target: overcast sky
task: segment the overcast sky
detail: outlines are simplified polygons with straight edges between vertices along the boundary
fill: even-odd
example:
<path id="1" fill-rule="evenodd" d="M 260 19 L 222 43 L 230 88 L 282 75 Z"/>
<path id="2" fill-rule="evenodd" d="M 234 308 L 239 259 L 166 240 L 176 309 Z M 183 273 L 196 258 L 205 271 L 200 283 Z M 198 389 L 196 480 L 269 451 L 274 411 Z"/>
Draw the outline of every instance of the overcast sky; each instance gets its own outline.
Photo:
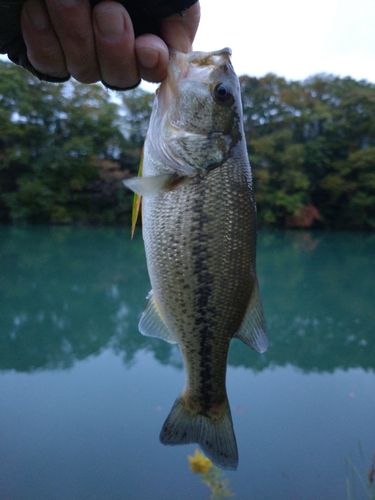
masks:
<path id="1" fill-rule="evenodd" d="M 304 79 L 311 75 L 324 72 L 342 76 L 351 76 L 356 79 L 366 79 L 375 83 L 375 0 L 230 0 L 223 2 L 216 0 L 201 0 L 202 19 L 193 49 L 206 51 L 220 49 L 226 46 L 232 48 L 233 54 L 232 61 L 237 73 L 255 76 L 262 76 L 269 72 L 291 79 Z"/>
<path id="2" fill-rule="evenodd" d="M 304 79 L 311 75 L 319 73 L 329 73 L 343 77 L 348 75 L 356 79 L 364 79 L 375 83 L 375 0 L 228 0 L 221 2 L 217 0 L 201 0 L 202 18 L 193 49 L 205 51 L 217 50 L 229 46 L 233 52 L 232 62 L 238 75 L 246 74 L 259 77 L 271 72 L 289 79 Z"/>

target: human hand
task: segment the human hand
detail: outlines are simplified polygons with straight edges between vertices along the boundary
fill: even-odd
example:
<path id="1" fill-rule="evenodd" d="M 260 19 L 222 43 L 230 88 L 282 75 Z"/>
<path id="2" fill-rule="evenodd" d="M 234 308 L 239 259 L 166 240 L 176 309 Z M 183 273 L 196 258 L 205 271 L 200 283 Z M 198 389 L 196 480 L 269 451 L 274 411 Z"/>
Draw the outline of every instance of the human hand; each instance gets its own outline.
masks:
<path id="1" fill-rule="evenodd" d="M 159 30 L 161 37 L 151 34 L 144 34 L 135 38 L 132 21 L 127 11 L 120 3 L 110 0 L 101 1 L 92 10 L 89 0 L 26 0 L 23 5 L 21 17 L 21 26 L 29 60 L 38 71 L 46 75 L 57 78 L 66 78 L 70 75 L 80 82 L 89 83 L 101 81 L 110 88 L 123 89 L 131 88 L 137 85 L 141 78 L 151 82 L 159 82 L 166 76 L 169 53 L 168 47 L 185 53 L 190 50 L 199 24 L 200 12 L 199 2 L 195 4 L 186 11 L 184 16 L 176 14 L 160 21 Z"/>

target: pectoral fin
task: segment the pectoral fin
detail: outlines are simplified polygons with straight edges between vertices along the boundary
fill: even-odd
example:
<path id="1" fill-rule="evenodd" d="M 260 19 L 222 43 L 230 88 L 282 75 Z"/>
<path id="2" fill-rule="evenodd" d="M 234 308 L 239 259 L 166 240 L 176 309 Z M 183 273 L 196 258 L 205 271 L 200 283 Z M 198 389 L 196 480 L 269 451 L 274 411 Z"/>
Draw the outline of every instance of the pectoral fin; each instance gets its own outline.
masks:
<path id="1" fill-rule="evenodd" d="M 156 176 L 142 177 L 135 177 L 123 180 L 124 185 L 128 188 L 139 195 L 144 196 L 148 196 L 157 194 L 162 191 L 170 191 L 176 188 L 182 184 L 189 177 L 183 177 L 172 174 L 161 174 Z"/>
<path id="2" fill-rule="evenodd" d="M 163 318 L 159 307 L 151 291 L 149 295 L 149 301 L 144 312 L 143 313 L 138 326 L 141 333 L 146 336 L 154 337 L 159 338 L 166 341 L 170 343 L 176 343 L 176 340 L 166 325 Z"/>
<path id="3" fill-rule="evenodd" d="M 166 185 L 170 182 L 171 175 L 167 174 L 161 174 L 161 175 L 146 177 L 135 177 L 123 180 L 124 185 L 131 190 L 139 195 L 144 196 L 156 194 L 164 189 Z"/>
<path id="4" fill-rule="evenodd" d="M 263 310 L 258 283 L 256 280 L 246 313 L 240 328 L 237 332 L 234 337 L 239 339 L 256 351 L 262 353 L 266 351 L 268 347 L 268 341 L 266 332 L 266 328 Z"/>

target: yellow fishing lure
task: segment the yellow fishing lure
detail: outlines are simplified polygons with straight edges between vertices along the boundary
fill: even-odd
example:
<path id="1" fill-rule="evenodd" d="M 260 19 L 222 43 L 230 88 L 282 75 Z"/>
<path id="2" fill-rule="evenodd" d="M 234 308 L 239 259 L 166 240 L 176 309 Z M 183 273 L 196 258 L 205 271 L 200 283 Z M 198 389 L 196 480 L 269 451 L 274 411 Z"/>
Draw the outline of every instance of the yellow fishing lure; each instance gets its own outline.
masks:
<path id="1" fill-rule="evenodd" d="M 141 202 L 141 195 L 134 193 L 132 209 L 132 218 L 131 235 L 131 239 L 133 239 L 138 218 Z M 142 177 L 143 165 L 144 152 L 144 148 L 143 147 L 139 166 L 138 173 L 138 177 Z"/>

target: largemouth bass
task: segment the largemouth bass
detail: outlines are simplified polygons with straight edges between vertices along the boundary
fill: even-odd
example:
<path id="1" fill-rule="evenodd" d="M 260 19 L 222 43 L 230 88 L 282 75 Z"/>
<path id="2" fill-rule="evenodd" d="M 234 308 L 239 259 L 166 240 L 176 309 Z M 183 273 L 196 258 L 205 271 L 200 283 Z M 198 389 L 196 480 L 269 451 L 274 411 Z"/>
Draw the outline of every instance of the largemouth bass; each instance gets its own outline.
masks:
<path id="1" fill-rule="evenodd" d="M 211 53 L 195 52 L 187 54 L 171 53 L 168 76 L 157 91 L 144 148 L 143 176 L 126 181 L 125 185 L 143 197 L 143 234 L 149 274 L 152 287 L 148 304 L 140 320 L 139 329 L 143 334 L 178 343 L 182 354 L 186 375 L 186 385 L 175 403 L 161 431 L 160 440 L 165 444 L 197 443 L 214 464 L 224 469 L 237 469 L 238 453 L 225 384 L 227 360 L 230 341 L 234 336 L 260 353 L 266 351 L 268 345 L 262 306 L 256 275 L 256 208 L 253 196 L 251 172 L 245 142 L 239 82 L 230 61 L 230 48 Z"/>

